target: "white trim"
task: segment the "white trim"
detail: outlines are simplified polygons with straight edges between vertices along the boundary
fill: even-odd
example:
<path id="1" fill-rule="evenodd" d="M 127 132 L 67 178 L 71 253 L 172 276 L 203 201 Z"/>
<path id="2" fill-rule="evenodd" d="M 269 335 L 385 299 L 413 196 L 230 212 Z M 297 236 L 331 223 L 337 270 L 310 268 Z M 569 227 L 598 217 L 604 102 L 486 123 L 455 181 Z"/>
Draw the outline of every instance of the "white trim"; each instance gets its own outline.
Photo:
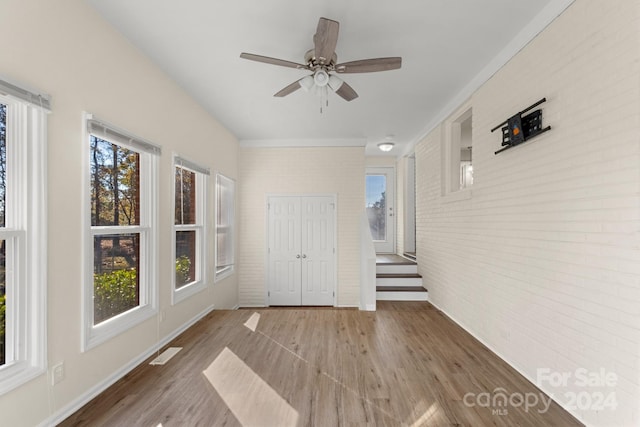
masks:
<path id="1" fill-rule="evenodd" d="M 398 159 L 413 152 L 417 143 L 427 136 L 449 116 L 455 111 L 468 99 L 486 82 L 515 56 L 529 43 L 569 7 L 576 0 L 553 0 L 515 36 L 480 72 L 431 119 L 414 140 L 408 143 L 398 155 Z"/>
<path id="2" fill-rule="evenodd" d="M 464 121 L 472 119 L 472 140 L 473 138 L 473 105 L 471 100 L 467 100 L 443 122 L 443 129 L 441 137 L 441 197 L 451 201 L 467 199 L 471 197 L 472 184 L 464 188 L 460 188 L 460 167 L 461 157 L 460 153 L 461 145 L 461 126 Z M 467 195 L 453 196 L 453 195 L 464 191 Z"/>
<path id="3" fill-rule="evenodd" d="M 404 228 L 403 233 L 402 252 L 416 252 L 416 166 L 415 155 L 410 155 L 403 159 L 405 163 L 404 174 L 404 178 L 403 217 L 403 224 Z"/>
<path id="4" fill-rule="evenodd" d="M 189 160 L 184 157 L 174 153 L 174 166 L 179 166 L 194 172 L 209 176 L 210 174 L 210 168 L 201 166 L 195 162 Z"/>
<path id="5" fill-rule="evenodd" d="M 265 196 L 265 225 L 264 260 L 265 264 L 264 275 L 264 305 L 242 305 L 242 307 L 270 307 L 269 300 L 269 210 L 270 198 L 279 197 L 328 197 L 333 199 L 334 206 L 334 239 L 335 251 L 333 255 L 334 259 L 334 284 L 333 307 L 337 307 L 339 282 L 338 277 L 339 244 L 338 237 L 339 237 L 338 230 L 338 193 L 267 193 Z M 359 307 L 357 304 L 355 307 Z"/>
<path id="6" fill-rule="evenodd" d="M 176 198 L 175 169 L 180 167 L 194 173 L 196 178 L 196 224 L 178 225 L 173 217 L 171 230 L 171 254 L 172 264 L 171 287 L 171 305 L 174 305 L 206 289 L 207 285 L 207 247 L 208 229 L 207 225 L 208 187 L 210 177 L 209 169 L 193 163 L 174 153 L 171 172 L 173 214 L 175 218 L 175 202 Z M 175 281 L 176 247 L 176 235 L 177 231 L 196 231 L 196 275 L 195 280 L 177 289 Z"/>
<path id="7" fill-rule="evenodd" d="M 156 155 L 161 155 L 161 147 L 151 142 L 137 136 L 129 132 L 104 121 L 97 119 L 91 114 L 85 113 L 87 133 L 92 134 L 97 137 L 123 147 Z"/>
<path id="8" fill-rule="evenodd" d="M 35 90 L 28 89 L 27 87 L 22 84 L 18 85 L 12 83 L 3 78 L 0 81 L 0 95 L 4 95 L 17 100 L 23 103 L 26 103 L 33 107 L 39 108 L 48 113 L 51 112 L 51 99 L 49 95 L 39 93 Z"/>
<path id="9" fill-rule="evenodd" d="M 239 144 L 241 148 L 267 148 L 290 147 L 362 147 L 366 146 L 367 142 L 366 138 L 353 138 L 349 139 L 345 138 L 346 139 L 252 139 L 240 140 Z"/>
<path id="10" fill-rule="evenodd" d="M 47 427 L 57 425 L 88 403 L 94 398 L 123 377 L 144 362 L 161 348 L 173 340 L 211 312 L 215 307 L 211 305 L 186 322 L 163 339 L 146 350 L 106 378 L 89 389 L 83 394 L 52 414 L 45 420 L 39 424 L 39 427 Z"/>
<path id="11" fill-rule="evenodd" d="M 6 311 L 6 344 L 10 354 L 6 364 L 0 368 L 0 395 L 46 372 L 47 356 L 47 204 L 47 126 L 46 111 L 32 104 L 0 95 L 0 103 L 7 105 L 7 167 L 6 210 L 6 228 L 2 229 L 3 238 L 13 241 L 6 246 L 15 248 L 7 252 L 7 264 L 13 263 L 13 274 L 7 269 L 7 295 L 11 304 Z"/>
<path id="12" fill-rule="evenodd" d="M 230 276 L 235 273 L 236 268 L 237 224 L 236 212 L 237 210 L 237 185 L 236 180 L 225 175 L 218 171 L 215 173 L 214 228 L 214 272 L 214 284 Z M 231 223 L 219 227 L 218 223 L 218 200 L 220 196 L 220 186 L 218 182 L 220 177 L 222 181 L 226 181 L 231 184 L 230 188 L 232 192 L 232 198 L 231 215 L 228 216 Z M 224 265 L 218 272 L 218 229 L 221 228 L 229 230 L 231 237 L 230 241 L 232 246 L 231 250 L 232 264 Z"/>
<path id="13" fill-rule="evenodd" d="M 386 179 L 385 185 L 386 191 L 386 204 L 385 208 L 387 217 L 385 224 L 385 228 L 386 236 L 385 240 L 373 240 L 376 253 L 396 253 L 397 245 L 397 213 L 398 211 L 396 202 L 397 198 L 397 174 L 396 165 L 392 166 L 370 166 L 365 168 L 365 181 L 367 176 L 385 175 Z M 365 213 L 367 208 L 366 203 L 366 180 L 365 183 Z M 389 205 L 391 205 L 391 212 L 389 212 Z M 390 191 L 393 197 L 389 197 Z"/>
<path id="14" fill-rule="evenodd" d="M 414 291 L 416 292 L 399 291 L 401 292 L 387 291 L 376 291 L 376 300 L 379 301 L 428 301 L 428 292 Z"/>
<path id="15" fill-rule="evenodd" d="M 158 257 L 157 237 L 158 229 L 158 178 L 159 156 L 134 145 L 129 146 L 107 138 L 107 141 L 139 153 L 140 169 L 140 225 L 123 227 L 117 226 L 91 227 L 91 186 L 90 157 L 90 135 L 88 121 L 93 119 L 92 114 L 84 113 L 82 117 L 83 125 L 83 142 L 82 147 L 83 159 L 87 162 L 84 168 L 84 194 L 82 207 L 84 254 L 81 291 L 82 315 L 81 351 L 85 352 L 132 328 L 157 314 L 158 310 L 158 285 L 157 281 Z M 127 234 L 127 233 L 140 234 L 139 272 L 140 281 L 139 294 L 140 305 L 117 315 L 94 326 L 93 281 L 93 243 L 94 235 Z M 99 138 L 103 136 L 93 134 Z"/>

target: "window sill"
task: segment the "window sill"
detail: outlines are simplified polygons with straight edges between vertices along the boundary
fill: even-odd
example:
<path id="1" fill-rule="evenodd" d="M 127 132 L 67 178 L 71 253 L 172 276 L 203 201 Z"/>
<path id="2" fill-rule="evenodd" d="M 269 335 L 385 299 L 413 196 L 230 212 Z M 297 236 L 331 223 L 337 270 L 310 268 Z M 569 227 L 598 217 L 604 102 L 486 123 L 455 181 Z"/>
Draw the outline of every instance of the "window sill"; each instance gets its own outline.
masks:
<path id="1" fill-rule="evenodd" d="M 157 314 L 157 309 L 147 304 L 146 306 L 138 307 L 116 316 L 97 325 L 85 327 L 82 352 L 85 352 L 138 325 Z"/>
<path id="2" fill-rule="evenodd" d="M 472 198 L 472 188 L 467 188 L 455 192 L 449 193 L 445 195 L 441 198 L 442 203 L 449 203 L 461 201 L 468 200 Z"/>
<path id="3" fill-rule="evenodd" d="M 42 366 L 27 365 L 26 361 L 17 363 L 5 365 L 0 368 L 0 396 L 8 392 L 45 373 L 46 369 Z"/>
<path id="4" fill-rule="evenodd" d="M 172 296 L 172 306 L 202 291 L 206 289 L 206 285 L 204 281 L 196 281 L 198 282 L 193 282 L 178 289 L 174 289 Z"/>
<path id="5" fill-rule="evenodd" d="M 218 282 L 232 275 L 234 271 L 234 267 L 230 266 L 220 270 L 215 273 L 215 278 L 213 283 Z"/>

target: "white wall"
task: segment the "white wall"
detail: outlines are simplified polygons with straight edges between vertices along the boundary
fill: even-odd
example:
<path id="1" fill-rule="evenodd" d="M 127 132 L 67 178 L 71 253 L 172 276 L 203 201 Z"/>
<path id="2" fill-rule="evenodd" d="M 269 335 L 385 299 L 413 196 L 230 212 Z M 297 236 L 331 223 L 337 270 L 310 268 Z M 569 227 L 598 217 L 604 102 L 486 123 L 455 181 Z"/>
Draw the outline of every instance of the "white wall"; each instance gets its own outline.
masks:
<path id="1" fill-rule="evenodd" d="M 239 297 L 241 306 L 265 306 L 266 280 L 265 256 L 266 246 L 266 202 L 268 194 L 291 194 L 328 193 L 337 194 L 337 228 L 338 244 L 337 265 L 338 279 L 337 305 L 342 306 L 359 306 L 360 296 L 359 286 L 360 274 L 360 219 L 364 209 L 365 158 L 363 147 L 350 147 L 338 148 L 240 148 L 239 227 Z"/>
<path id="2" fill-rule="evenodd" d="M 581 0 L 577 1 L 487 82 L 469 99 L 473 110 L 473 146 L 474 182 L 469 199 L 441 196 L 441 152 L 444 125 L 439 126 L 416 146 L 417 168 L 417 251 L 419 264 L 431 301 L 534 382 L 540 367 L 571 374 L 567 388 L 553 388 L 547 381 L 540 384 L 543 390 L 553 393 L 560 404 L 569 404 L 567 392 L 586 393 L 593 399 L 593 392 L 614 393 L 619 405 L 616 411 L 575 410 L 570 411 L 589 425 L 640 426 L 640 157 L 640 2 L 629 0 L 621 1 Z M 553 126 L 551 131 L 497 156 L 493 153 L 500 148 L 500 132 L 489 133 L 495 125 L 545 96 L 543 123 Z M 577 386 L 576 371 L 580 367 L 595 373 L 601 368 L 618 376 L 616 387 L 594 388 Z"/>
<path id="3" fill-rule="evenodd" d="M 36 425 L 74 402 L 90 389 L 106 379 L 213 304 L 219 309 L 237 305 L 237 281 L 236 275 L 175 306 L 170 305 L 170 289 L 173 272 L 170 247 L 172 214 L 171 188 L 173 181 L 171 152 L 176 152 L 232 177 L 237 173 L 237 140 L 98 16 L 81 0 L 40 1 L 36 0 L 3 0 L 0 4 L 0 76 L 52 94 L 53 113 L 49 116 L 48 149 L 48 357 L 50 365 L 65 361 L 66 379 L 52 388 L 44 375 L 0 397 L 0 424 L 10 426 L 31 426 Z M 85 353 L 80 353 L 81 331 L 81 262 L 85 254 L 82 247 L 81 208 L 89 202 L 83 199 L 83 168 L 89 167 L 83 156 L 82 111 L 94 113 L 98 117 L 162 146 L 163 152 L 160 162 L 159 258 L 159 305 L 166 313 L 166 320 L 152 319 Z M 210 238 L 210 253 L 213 260 L 213 238 Z M 215 187 L 211 181 L 210 196 Z"/>

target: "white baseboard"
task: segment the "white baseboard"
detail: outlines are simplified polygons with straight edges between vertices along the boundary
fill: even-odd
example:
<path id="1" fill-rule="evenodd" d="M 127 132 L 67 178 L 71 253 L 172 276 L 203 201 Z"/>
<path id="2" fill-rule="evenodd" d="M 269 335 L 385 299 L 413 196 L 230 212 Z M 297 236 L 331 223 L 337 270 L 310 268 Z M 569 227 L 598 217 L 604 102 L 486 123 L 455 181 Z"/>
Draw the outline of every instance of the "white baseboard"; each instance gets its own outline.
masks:
<path id="1" fill-rule="evenodd" d="M 360 311 L 376 311 L 376 304 L 365 304 L 364 307 L 359 307 Z"/>
<path id="2" fill-rule="evenodd" d="M 44 427 L 55 426 L 63 421 L 81 408 L 102 392 L 119 380 L 159 350 L 213 310 L 215 306 L 211 305 L 175 330 L 170 334 L 133 359 L 128 363 L 100 382 L 88 390 L 83 394 L 59 410 L 54 413 L 41 423 L 40 422 L 39 427 Z"/>

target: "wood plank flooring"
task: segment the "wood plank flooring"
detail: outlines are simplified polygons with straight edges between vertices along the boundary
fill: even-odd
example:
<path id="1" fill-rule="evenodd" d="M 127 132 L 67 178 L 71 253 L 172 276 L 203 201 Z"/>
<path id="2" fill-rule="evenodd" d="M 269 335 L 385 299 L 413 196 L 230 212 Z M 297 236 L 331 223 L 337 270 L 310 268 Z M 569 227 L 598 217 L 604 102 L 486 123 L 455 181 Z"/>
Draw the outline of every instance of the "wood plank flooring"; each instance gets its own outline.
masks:
<path id="1" fill-rule="evenodd" d="M 168 345 L 184 348 L 164 366 L 142 364 L 61 424 L 65 426 L 240 426 L 242 420 L 259 420 L 258 426 L 353 426 L 368 425 L 391 426 L 577 426 L 582 425 L 553 402 L 545 413 L 538 413 L 542 405 L 525 411 L 523 407 L 502 407 L 502 415 L 492 412 L 495 408 L 466 405 L 464 399 L 466 393 L 492 393 L 499 387 L 507 393 L 541 393 L 533 385 L 427 302 L 385 302 L 378 302 L 378 312 L 362 312 L 352 309 L 314 308 L 276 308 L 213 312 Z M 204 370 L 220 381 L 210 381 Z M 228 366 L 234 375 L 224 375 Z"/>

